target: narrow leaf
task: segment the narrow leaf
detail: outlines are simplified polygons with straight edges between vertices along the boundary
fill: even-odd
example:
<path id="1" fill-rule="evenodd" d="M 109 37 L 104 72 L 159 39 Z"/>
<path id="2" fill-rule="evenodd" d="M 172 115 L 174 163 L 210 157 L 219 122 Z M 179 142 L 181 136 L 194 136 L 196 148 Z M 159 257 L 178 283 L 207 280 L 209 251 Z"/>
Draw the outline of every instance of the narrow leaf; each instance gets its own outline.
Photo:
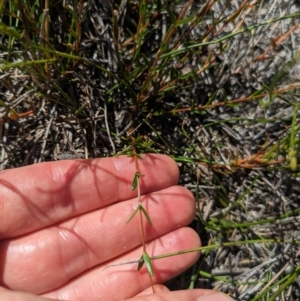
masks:
<path id="1" fill-rule="evenodd" d="M 150 217 L 147 212 L 141 204 L 139 206 L 141 211 L 142 211 L 146 218 L 148 222 L 151 226 L 153 226 L 152 222 L 150 218 Z"/>
<path id="2" fill-rule="evenodd" d="M 144 253 L 142 257 L 144 262 L 145 262 L 146 267 L 147 267 L 148 272 L 152 277 L 154 274 L 154 273 L 151 260 L 150 256 L 146 253 Z"/>
<path id="3" fill-rule="evenodd" d="M 135 190 L 137 187 L 138 183 L 138 179 L 144 176 L 144 175 L 138 172 L 136 172 L 134 176 L 134 178 L 132 184 L 132 190 Z"/>
<path id="4" fill-rule="evenodd" d="M 142 255 L 139 261 L 137 270 L 139 271 L 142 267 L 145 261 L 144 260 L 144 255 Z"/>
<path id="5" fill-rule="evenodd" d="M 11 36 L 17 39 L 21 39 L 22 35 L 21 33 L 17 31 L 14 27 L 10 27 L 2 23 L 0 25 L 0 33 L 5 34 L 3 35 Z"/>
<path id="6" fill-rule="evenodd" d="M 7 108 L 7 104 L 5 102 L 0 99 L 0 106 L 6 108 Z"/>
<path id="7" fill-rule="evenodd" d="M 118 12 L 117 10 L 113 10 L 112 19 L 113 26 L 113 30 L 115 42 L 117 44 L 119 40 L 119 32 L 117 19 L 118 17 Z"/>
<path id="8" fill-rule="evenodd" d="M 141 53 L 141 56 L 145 64 L 149 70 L 151 69 L 151 65 L 148 58 L 145 54 Z"/>
<path id="9" fill-rule="evenodd" d="M 78 40 L 79 39 L 77 34 L 76 31 L 75 31 L 71 28 L 70 27 L 69 31 L 72 37 L 76 40 Z"/>
<path id="10" fill-rule="evenodd" d="M 138 181 L 139 175 L 139 174 L 137 171 L 134 176 L 131 189 L 134 190 L 137 188 Z"/>
<path id="11" fill-rule="evenodd" d="M 0 15 L 4 14 L 3 13 L 4 8 L 5 4 L 6 1 L 1 1 L 0 4 Z"/>
<path id="12" fill-rule="evenodd" d="M 140 207 L 140 205 L 139 205 L 130 216 L 126 223 L 129 223 L 131 221 L 138 211 Z"/>

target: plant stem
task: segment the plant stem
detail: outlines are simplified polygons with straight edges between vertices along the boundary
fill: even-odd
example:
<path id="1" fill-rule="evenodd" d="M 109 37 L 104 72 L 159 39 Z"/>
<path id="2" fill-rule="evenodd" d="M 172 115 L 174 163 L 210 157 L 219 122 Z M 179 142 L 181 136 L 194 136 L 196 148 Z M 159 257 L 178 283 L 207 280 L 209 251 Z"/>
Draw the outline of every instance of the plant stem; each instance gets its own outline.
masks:
<path id="1" fill-rule="evenodd" d="M 144 261 L 146 257 L 149 258 L 146 248 L 145 237 L 145 232 L 143 220 L 142 203 L 141 198 L 140 179 L 140 173 L 138 163 L 138 157 L 135 146 L 133 146 L 133 149 L 135 162 L 136 176 L 137 174 L 139 175 L 137 178 L 137 184 L 138 204 L 139 211 L 140 225 L 140 230 L 142 243 L 143 251 L 143 255 Z M 155 293 L 154 285 L 151 273 L 149 271 L 147 265 L 147 269 L 151 285 L 153 293 Z M 150 260 L 150 267 L 151 265 L 151 258 Z"/>

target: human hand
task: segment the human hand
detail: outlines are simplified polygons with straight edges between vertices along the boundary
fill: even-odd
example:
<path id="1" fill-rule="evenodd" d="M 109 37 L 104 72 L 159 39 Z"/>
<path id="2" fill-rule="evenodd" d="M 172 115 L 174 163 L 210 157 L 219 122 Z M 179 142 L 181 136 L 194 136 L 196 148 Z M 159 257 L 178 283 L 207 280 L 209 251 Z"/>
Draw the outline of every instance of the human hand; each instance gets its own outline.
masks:
<path id="1" fill-rule="evenodd" d="M 0 300 L 24 300 L 40 301 L 49 299 L 68 300 L 123 300 L 135 297 L 132 301 L 149 300 L 169 300 L 188 301 L 203 296 L 203 301 L 222 301 L 229 300 L 225 295 L 207 290 L 200 290 L 169 292 L 162 284 L 156 287 L 158 294 L 151 294 L 149 287 L 149 278 L 145 266 L 138 272 L 136 264 L 124 265 L 103 269 L 108 265 L 140 258 L 142 253 L 139 220 L 135 218 L 127 224 L 125 224 L 137 204 L 136 191 L 131 191 L 131 183 L 136 170 L 131 158 L 124 156 L 112 158 L 50 162 L 0 172 L 0 237 L 1 241 L 0 248 L 1 269 L 0 278 Z M 176 185 L 179 175 L 177 165 L 165 155 L 144 155 L 139 164 L 140 172 L 146 176 L 141 178 L 142 202 L 152 219 L 153 227 L 144 222 L 148 254 L 161 254 L 199 246 L 200 242 L 197 234 L 191 229 L 184 226 L 190 223 L 194 217 L 195 203 L 192 194 L 184 188 Z M 180 273 L 197 260 L 199 253 L 187 254 L 153 261 L 154 275 L 153 279 L 155 283 L 160 284 Z"/>

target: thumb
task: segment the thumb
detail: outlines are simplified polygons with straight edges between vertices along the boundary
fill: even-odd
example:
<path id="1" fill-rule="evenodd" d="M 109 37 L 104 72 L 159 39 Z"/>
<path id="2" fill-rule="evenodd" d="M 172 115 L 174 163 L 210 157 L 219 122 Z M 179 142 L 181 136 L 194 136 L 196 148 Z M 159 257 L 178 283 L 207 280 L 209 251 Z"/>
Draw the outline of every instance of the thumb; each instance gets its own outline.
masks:
<path id="1" fill-rule="evenodd" d="M 217 291 L 200 289 L 195 289 L 193 290 L 187 290 L 167 292 L 163 292 L 152 294 L 142 295 L 126 300 L 127 301 L 235 301 L 227 295 Z"/>

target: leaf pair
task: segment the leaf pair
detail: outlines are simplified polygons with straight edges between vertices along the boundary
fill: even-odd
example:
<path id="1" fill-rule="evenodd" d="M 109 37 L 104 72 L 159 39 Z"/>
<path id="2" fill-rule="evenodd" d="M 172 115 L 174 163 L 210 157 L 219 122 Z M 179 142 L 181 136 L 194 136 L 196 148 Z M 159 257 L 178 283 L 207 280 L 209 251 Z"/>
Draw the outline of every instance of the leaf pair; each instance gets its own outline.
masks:
<path id="1" fill-rule="evenodd" d="M 130 216 L 127 222 L 125 223 L 129 223 L 133 218 L 140 209 L 145 216 L 148 222 L 151 226 L 153 225 L 149 215 L 146 210 L 142 205 L 142 204 L 139 203 L 137 207 L 134 211 Z"/>
<path id="2" fill-rule="evenodd" d="M 152 276 L 154 275 L 154 273 L 151 260 L 150 256 L 146 253 L 143 253 L 143 254 L 140 259 L 138 266 L 138 272 L 141 269 L 145 262 L 145 264 L 149 274 Z"/>

